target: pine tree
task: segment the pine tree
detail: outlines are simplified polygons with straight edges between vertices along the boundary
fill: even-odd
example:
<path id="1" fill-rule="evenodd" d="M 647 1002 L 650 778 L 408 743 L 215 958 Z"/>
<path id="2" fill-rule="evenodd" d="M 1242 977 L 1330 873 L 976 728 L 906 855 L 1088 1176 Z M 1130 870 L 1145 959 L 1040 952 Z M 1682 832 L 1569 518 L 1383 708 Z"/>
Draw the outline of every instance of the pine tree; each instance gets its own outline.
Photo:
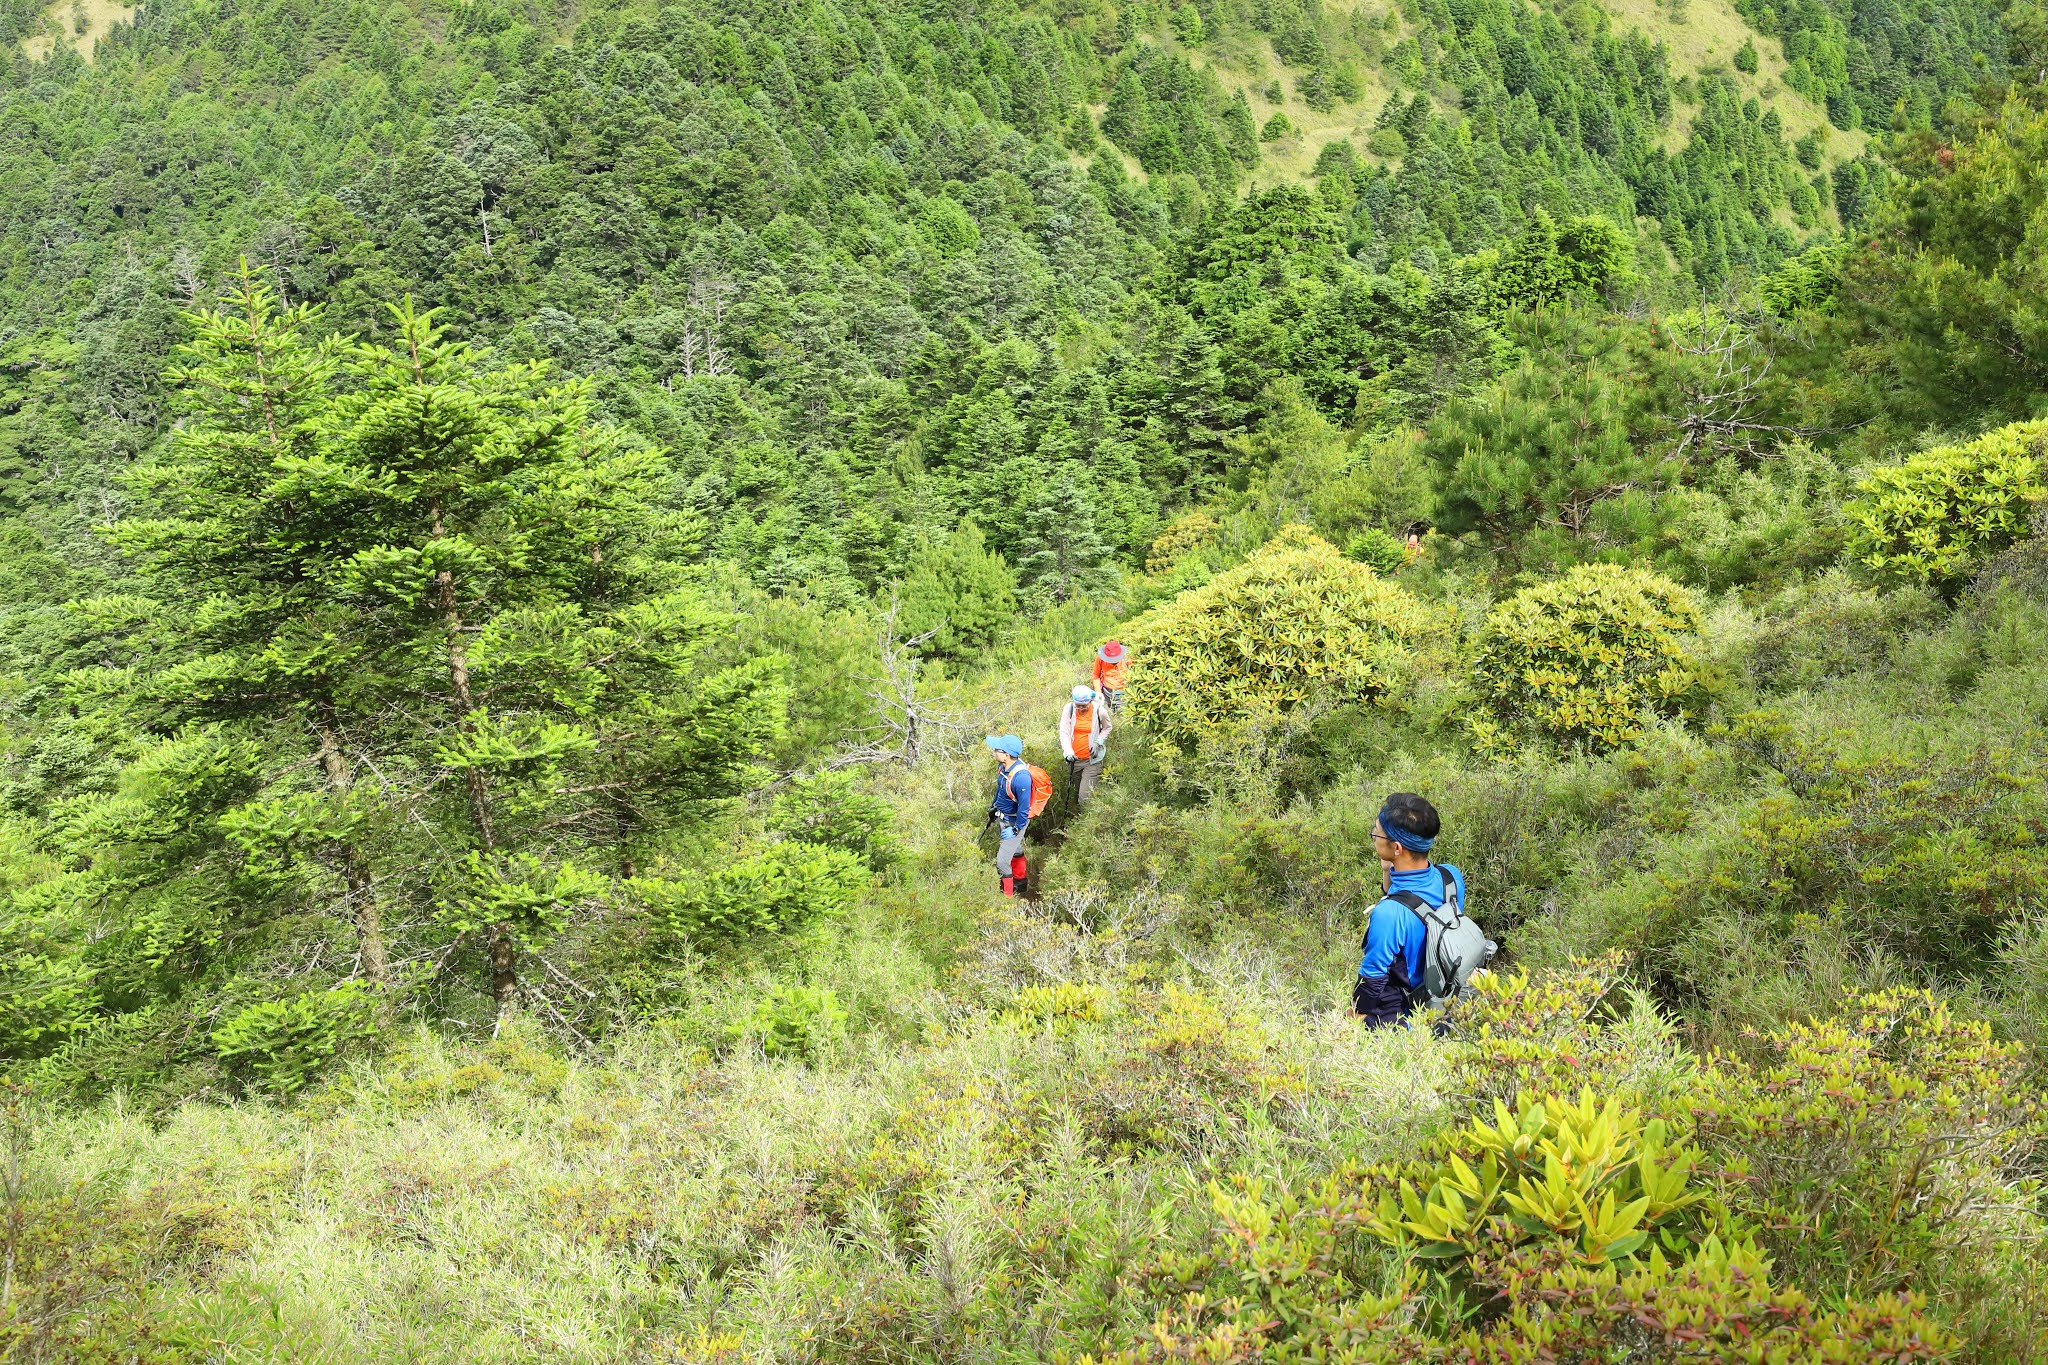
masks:
<path id="1" fill-rule="evenodd" d="M 921 651 L 929 656 L 964 661 L 987 649 L 1014 625 L 1017 608 L 1014 573 L 1001 557 L 988 550 L 979 528 L 971 520 L 949 537 L 928 543 L 911 556 L 910 570 L 900 586 L 900 626 L 903 637 L 930 636 Z"/>
<path id="2" fill-rule="evenodd" d="M 1019 571 L 1021 581 L 1056 604 L 1105 585 L 1111 576 L 1105 569 L 1114 552 L 1098 533 L 1095 509 L 1068 466 L 1060 470 L 1048 485 L 1043 485 L 1028 514 Z"/>
<path id="3" fill-rule="evenodd" d="M 304 844 L 336 848 L 363 937 L 366 975 L 383 973 L 367 853 L 349 840 L 369 805 L 404 814 L 392 857 L 394 880 L 421 886 L 456 931 L 483 928 L 493 997 L 502 1016 L 517 1001 L 519 946 L 541 944 L 605 884 L 575 861 L 581 849 L 608 846 L 628 871 L 637 842 L 704 802 L 738 792 L 779 711 L 771 660 L 706 674 L 696 664 L 704 645 L 731 625 L 678 580 L 671 540 L 680 530 L 652 504 L 656 457 L 593 419 L 587 383 L 553 383 L 542 364 L 496 366 L 407 304 L 391 309 L 396 345 L 307 343 L 312 311 L 277 312 L 269 291 L 245 270 L 235 311 L 199 316 L 191 363 L 179 375 L 197 408 L 180 439 L 141 479 L 162 515 L 125 521 L 114 532 L 166 599 L 191 603 L 152 690 L 178 716 L 308 728 L 328 785 L 326 808 L 278 795 L 243 820 L 251 850 L 282 856 Z M 365 766 L 384 776 L 366 796 L 355 775 Z"/>
<path id="4" fill-rule="evenodd" d="M 362 713 L 363 679 L 378 670 L 375 643 L 320 581 L 334 567 L 319 506 L 300 495 L 296 471 L 318 458 L 310 421 L 332 397 L 336 357 L 305 337 L 319 310 L 305 306 L 279 311 L 275 294 L 244 260 L 229 309 L 194 316 L 194 334 L 169 378 L 182 389 L 185 427 L 165 457 L 137 469 L 130 480 L 138 495 L 165 515 L 123 520 L 109 534 L 114 543 L 137 555 L 152 585 L 179 608 L 166 615 L 177 627 L 170 662 L 147 691 L 168 724 L 262 719 L 304 734 L 325 782 L 326 804 L 298 806 L 272 838 L 310 844 L 340 873 L 365 975 L 380 988 L 390 981 L 381 909 L 366 855 L 352 833 L 365 813 L 350 752 L 352 724 Z"/>

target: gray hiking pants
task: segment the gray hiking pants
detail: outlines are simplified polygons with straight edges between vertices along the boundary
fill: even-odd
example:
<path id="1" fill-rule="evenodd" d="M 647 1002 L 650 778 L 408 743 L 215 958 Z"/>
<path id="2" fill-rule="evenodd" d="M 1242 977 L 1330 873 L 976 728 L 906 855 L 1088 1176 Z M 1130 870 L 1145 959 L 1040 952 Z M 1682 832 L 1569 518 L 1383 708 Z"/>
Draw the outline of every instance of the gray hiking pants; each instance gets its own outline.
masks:
<path id="1" fill-rule="evenodd" d="M 1026 825 L 1015 826 L 1014 833 L 1010 826 L 999 824 L 1000 842 L 993 862 L 999 874 L 1006 877 L 1012 875 L 1013 858 L 1023 856 Z"/>
<path id="2" fill-rule="evenodd" d="M 1091 799 L 1104 766 L 1105 758 L 1095 757 L 1085 762 L 1070 764 L 1070 771 L 1076 781 L 1076 804 L 1077 808 Z"/>

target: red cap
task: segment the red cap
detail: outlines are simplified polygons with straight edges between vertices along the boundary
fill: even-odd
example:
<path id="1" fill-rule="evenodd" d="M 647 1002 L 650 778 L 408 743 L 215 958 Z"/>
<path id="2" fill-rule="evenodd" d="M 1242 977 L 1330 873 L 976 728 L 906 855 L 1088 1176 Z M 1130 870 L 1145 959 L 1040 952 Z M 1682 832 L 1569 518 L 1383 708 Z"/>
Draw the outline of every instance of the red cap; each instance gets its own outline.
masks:
<path id="1" fill-rule="evenodd" d="M 1097 658 L 1106 663 L 1115 663 L 1122 659 L 1125 653 L 1123 645 L 1118 641 L 1113 639 L 1105 642 L 1097 651 Z"/>

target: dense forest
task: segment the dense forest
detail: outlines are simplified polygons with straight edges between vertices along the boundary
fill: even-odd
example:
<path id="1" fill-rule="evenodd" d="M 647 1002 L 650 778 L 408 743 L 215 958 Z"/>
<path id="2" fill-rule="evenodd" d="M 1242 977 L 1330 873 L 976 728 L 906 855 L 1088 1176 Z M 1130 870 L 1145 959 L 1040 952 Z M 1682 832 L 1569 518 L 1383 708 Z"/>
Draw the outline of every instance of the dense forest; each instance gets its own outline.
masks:
<path id="1" fill-rule="evenodd" d="M 845 0 L 0 2 L 0 1356 L 25 1361 L 2014 1362 L 2037 1359 L 2048 1318 L 2048 331 L 2048 13 L 2022 0 Z M 1389 791 L 1425 793 L 1499 960 L 1429 1025 L 1367 1030 L 1347 1004 L 1381 881 L 1373 828 Z M 1019 897 L 997 883 L 987 736 L 1011 734 L 1053 780 Z M 1130 645 L 1130 685 L 1086 807 L 1060 751 L 1061 704 L 1110 637 Z"/>

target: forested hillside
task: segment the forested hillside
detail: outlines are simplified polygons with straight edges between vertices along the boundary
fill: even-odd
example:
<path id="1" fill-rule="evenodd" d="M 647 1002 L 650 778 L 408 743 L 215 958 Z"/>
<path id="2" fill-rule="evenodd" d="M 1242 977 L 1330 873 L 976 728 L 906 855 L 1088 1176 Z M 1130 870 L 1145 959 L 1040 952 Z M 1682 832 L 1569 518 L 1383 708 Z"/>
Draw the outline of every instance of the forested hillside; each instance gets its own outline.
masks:
<path id="1" fill-rule="evenodd" d="M 1227 0 L 563 4 L 0 0 L 0 1355 L 26 1361 L 2016 1361 L 2037 1359 L 2048 1316 L 2041 1091 L 2048 1034 L 2048 265 L 2048 13 L 1988 0 Z M 1445 1011 L 1370 1030 L 1347 1007 L 1381 880 L 1373 830 L 1390 791 L 1423 793 L 1500 959 Z M 1108 637 L 1129 644 L 1131 678 L 1087 806 L 1060 751 L 1060 706 Z M 1005 733 L 1053 778 L 1018 897 L 984 824 Z"/>

